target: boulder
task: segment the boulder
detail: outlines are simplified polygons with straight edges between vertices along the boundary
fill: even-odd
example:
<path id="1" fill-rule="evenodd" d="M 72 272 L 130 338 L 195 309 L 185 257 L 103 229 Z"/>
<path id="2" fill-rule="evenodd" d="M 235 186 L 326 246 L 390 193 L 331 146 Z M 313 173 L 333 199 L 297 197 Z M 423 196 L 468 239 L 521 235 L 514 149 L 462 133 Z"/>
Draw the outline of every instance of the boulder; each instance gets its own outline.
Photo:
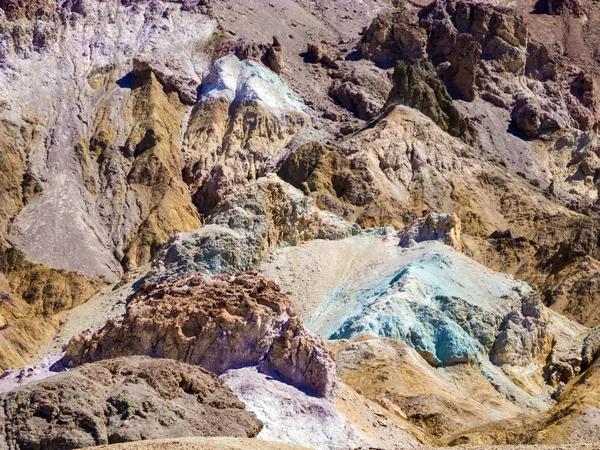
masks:
<path id="1" fill-rule="evenodd" d="M 88 364 L 81 367 L 14 390 L 1 396 L 3 428 L 0 447 L 11 450 L 28 449 L 66 450 L 104 444 L 152 439 L 203 436 L 255 437 L 263 426 L 254 413 L 245 410 L 244 404 L 213 374 L 201 368 L 170 360 L 141 357 L 128 357 Z"/>
<path id="2" fill-rule="evenodd" d="M 152 283 L 144 285 L 130 298 L 126 313 L 122 319 L 110 321 L 101 329 L 95 332 L 86 332 L 74 337 L 68 344 L 62 364 L 69 367 L 121 356 L 142 355 L 172 359 L 196 365 L 219 374 L 233 368 L 257 366 L 266 373 L 278 374 L 283 380 L 314 392 L 321 396 L 328 397 L 333 395 L 335 382 L 335 370 L 320 338 L 307 332 L 295 318 L 290 299 L 280 292 L 278 285 L 255 274 L 245 273 L 236 275 L 220 275 L 210 278 L 201 275 L 185 276 L 158 284 Z"/>

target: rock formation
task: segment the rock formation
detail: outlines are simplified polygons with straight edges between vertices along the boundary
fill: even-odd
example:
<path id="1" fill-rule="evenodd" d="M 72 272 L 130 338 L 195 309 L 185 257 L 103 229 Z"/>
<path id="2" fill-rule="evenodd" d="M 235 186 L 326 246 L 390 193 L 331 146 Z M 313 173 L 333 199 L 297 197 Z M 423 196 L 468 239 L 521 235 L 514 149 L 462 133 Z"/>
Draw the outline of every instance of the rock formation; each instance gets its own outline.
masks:
<path id="1" fill-rule="evenodd" d="M 265 424 L 258 436 L 321 448 L 357 446 L 387 448 L 448 443 L 562 443 L 598 439 L 597 383 L 600 274 L 600 172 L 598 43 L 600 39 L 600 5 L 587 0 L 496 1 L 440 0 L 417 2 L 402 0 L 281 0 L 263 3 L 228 0 L 0 0 L 0 369 L 19 369 L 0 376 L 0 386 L 17 407 L 4 408 L 8 448 L 60 447 L 73 433 L 72 445 L 124 439 L 170 436 L 160 419 L 173 417 L 175 429 L 203 430 L 177 413 L 181 397 L 160 398 L 158 411 L 145 412 L 127 429 L 124 416 L 140 409 L 127 399 L 124 414 L 102 405 L 87 423 L 89 402 L 71 414 L 70 392 L 80 400 L 87 385 L 96 404 L 107 405 L 113 385 L 135 394 L 154 379 L 169 382 L 168 372 L 199 374 L 202 385 L 219 382 L 194 365 L 218 373 Z M 70 338 L 61 366 L 75 369 L 45 381 L 49 363 Z M 256 436 L 260 426 L 248 419 L 235 433 Z M 219 408 L 206 402 L 193 406 L 200 420 L 210 419 L 206 408 Z M 142 362 L 140 355 L 179 360 Z M 252 416 L 236 407 L 227 408 L 245 418 Z"/>
<path id="2" fill-rule="evenodd" d="M 262 424 L 253 413 L 244 410 L 244 405 L 215 375 L 200 368 L 173 361 L 140 357 L 128 357 L 90 364 L 17 389 L 1 396 L 3 425 L 0 445 L 7 449 L 41 448 L 66 450 L 104 444 L 162 438 L 172 438 L 190 436 L 214 436 L 255 437 L 262 428 Z"/>
<path id="3" fill-rule="evenodd" d="M 456 215 L 430 214 L 426 218 L 418 220 L 404 228 L 399 232 L 400 246 L 408 247 L 420 242 L 432 240 L 441 240 L 459 251 L 462 251 L 461 231 L 461 222 Z"/>
<path id="4" fill-rule="evenodd" d="M 282 379 L 302 388 L 309 389 L 324 397 L 332 397 L 335 384 L 334 367 L 319 337 L 312 335 L 295 319 L 290 299 L 280 292 L 277 285 L 259 276 L 248 274 L 222 275 L 209 278 L 199 275 L 176 278 L 160 284 L 147 284 L 130 298 L 125 316 L 121 319 L 110 321 L 100 331 L 84 333 L 73 338 L 68 345 L 62 364 L 69 367 L 121 356 L 142 355 L 172 359 L 196 365 L 219 374 L 233 368 L 258 365 L 263 372 L 278 374 Z"/>
<path id="5" fill-rule="evenodd" d="M 183 274 L 200 272 L 208 274 L 244 272 L 255 268 L 268 251 L 281 243 L 295 245 L 303 241 L 315 239 L 338 239 L 356 234 L 361 230 L 357 225 L 345 222 L 329 212 L 320 211 L 312 205 L 310 199 L 292 187 L 273 176 L 257 180 L 253 185 L 228 195 L 213 209 L 213 213 L 207 218 L 206 225 L 195 231 L 179 234 L 167 243 L 157 258 L 156 268 L 150 272 L 149 278 L 162 279 Z"/>

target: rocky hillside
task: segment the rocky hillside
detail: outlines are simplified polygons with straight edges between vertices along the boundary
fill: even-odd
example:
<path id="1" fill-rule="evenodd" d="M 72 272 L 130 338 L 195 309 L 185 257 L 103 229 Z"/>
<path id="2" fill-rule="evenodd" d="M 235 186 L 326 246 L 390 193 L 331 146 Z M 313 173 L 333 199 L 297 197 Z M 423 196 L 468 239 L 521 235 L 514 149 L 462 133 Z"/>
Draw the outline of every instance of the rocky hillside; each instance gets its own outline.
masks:
<path id="1" fill-rule="evenodd" d="M 600 445 L 600 199 L 600 6 L 590 0 L 433 0 L 25 0 L 0 0 L 0 369 L 0 449 L 151 448 L 425 448 L 459 445 Z"/>

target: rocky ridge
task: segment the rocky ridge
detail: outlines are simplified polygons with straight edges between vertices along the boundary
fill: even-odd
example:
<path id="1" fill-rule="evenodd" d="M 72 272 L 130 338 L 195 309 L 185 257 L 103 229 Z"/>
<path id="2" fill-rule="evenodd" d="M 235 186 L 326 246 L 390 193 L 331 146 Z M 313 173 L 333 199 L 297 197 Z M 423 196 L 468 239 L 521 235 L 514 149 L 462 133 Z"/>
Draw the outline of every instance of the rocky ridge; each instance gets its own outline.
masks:
<path id="1" fill-rule="evenodd" d="M 90 364 L 23 387 L 2 395 L 2 448 L 13 449 L 40 447 L 51 449 L 72 449 L 112 443 L 136 441 L 160 437 L 211 436 L 255 437 L 262 428 L 262 424 L 254 414 L 244 410 L 244 404 L 213 374 L 202 369 L 173 361 L 138 357 L 131 357 Z"/>
<path id="2" fill-rule="evenodd" d="M 83 396 L 77 382 L 85 371 L 96 396 L 83 406 L 109 418 L 106 434 L 97 422 L 89 444 L 142 439 L 186 435 L 174 430 L 193 429 L 195 435 L 210 435 L 220 424 L 188 424 L 185 416 L 155 427 L 153 411 L 136 415 L 135 426 L 124 425 L 142 393 L 136 389 L 164 376 L 145 369 L 132 388 L 132 366 L 174 365 L 218 384 L 217 378 L 196 366 L 218 373 L 239 399 L 223 392 L 250 426 L 239 433 L 317 448 L 382 447 L 454 444 L 580 443 L 596 438 L 597 328 L 598 234 L 597 52 L 600 9 L 592 2 L 469 1 L 285 0 L 267 5 L 260 1 L 192 1 L 0 1 L 0 293 L 0 366 L 16 368 L 70 338 L 63 360 L 52 369 L 77 368 L 30 384 L 48 374 L 47 362 L 5 375 L 0 380 L 17 406 L 6 410 L 5 443 L 13 448 L 61 444 L 67 429 L 89 441 L 89 424 L 59 399 L 50 415 L 42 398 L 47 391 Z M 112 378 L 132 394 L 125 415 L 106 406 L 110 380 L 93 378 L 108 367 L 126 367 Z M 179 411 L 174 403 L 192 401 L 178 389 L 159 401 L 163 411 Z M 22 393 L 37 391 L 32 401 Z"/>
<path id="3" fill-rule="evenodd" d="M 259 366 L 262 371 L 275 374 L 291 384 L 314 391 L 320 396 L 332 397 L 336 381 L 334 367 L 319 337 L 308 332 L 295 317 L 289 299 L 280 293 L 277 285 L 253 274 L 240 274 L 235 276 L 225 275 L 207 278 L 200 275 L 177 278 L 158 285 L 148 284 L 138 290 L 129 301 L 126 313 L 122 319 L 112 321 L 96 333 L 84 333 L 73 338 L 67 347 L 62 363 L 67 368 L 90 362 L 131 355 L 143 355 L 172 359 L 200 366 L 220 375 L 230 369 L 248 366 Z"/>

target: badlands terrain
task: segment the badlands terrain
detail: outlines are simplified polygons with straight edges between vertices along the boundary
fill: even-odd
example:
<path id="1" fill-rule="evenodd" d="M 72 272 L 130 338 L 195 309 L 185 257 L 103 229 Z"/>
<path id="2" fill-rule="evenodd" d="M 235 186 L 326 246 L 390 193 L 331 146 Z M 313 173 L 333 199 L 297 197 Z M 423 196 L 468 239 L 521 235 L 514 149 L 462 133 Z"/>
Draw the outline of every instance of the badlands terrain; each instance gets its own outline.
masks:
<path id="1" fill-rule="evenodd" d="M 557 450 L 600 450 L 600 3 L 589 0 L 0 0 L 0 450 L 140 449 L 422 449 L 450 447 Z"/>

